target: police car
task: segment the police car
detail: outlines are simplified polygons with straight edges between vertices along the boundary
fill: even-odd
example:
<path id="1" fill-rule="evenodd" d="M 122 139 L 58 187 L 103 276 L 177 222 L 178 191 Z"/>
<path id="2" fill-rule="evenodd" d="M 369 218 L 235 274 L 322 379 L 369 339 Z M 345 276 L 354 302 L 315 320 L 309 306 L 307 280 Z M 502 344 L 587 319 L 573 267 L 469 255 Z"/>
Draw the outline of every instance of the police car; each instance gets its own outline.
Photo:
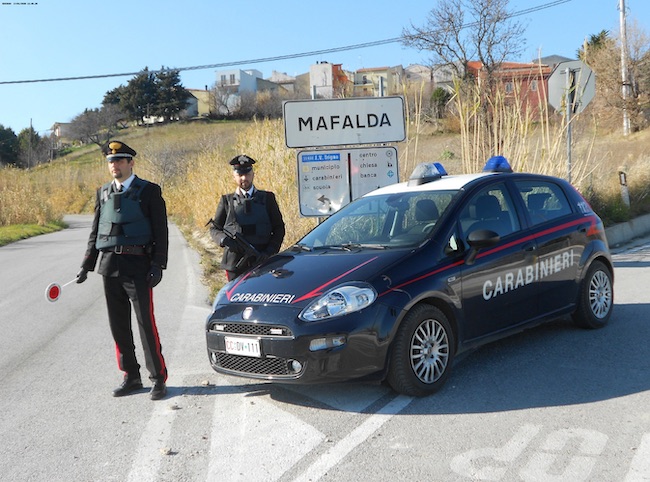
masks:
<path id="1" fill-rule="evenodd" d="M 418 166 L 409 181 L 380 188 L 347 205 L 311 231 L 293 246 L 225 285 L 218 294 L 206 326 L 208 356 L 213 369 L 220 373 L 283 383 L 307 383 L 365 379 L 386 380 L 395 391 L 412 396 L 423 396 L 438 391 L 448 378 L 457 354 L 545 321 L 568 315 L 582 328 L 600 328 L 608 322 L 613 308 L 613 266 L 602 222 L 580 194 L 565 180 L 536 174 L 514 173 L 504 157 L 490 158 L 483 173 L 451 176 L 437 163 Z"/>

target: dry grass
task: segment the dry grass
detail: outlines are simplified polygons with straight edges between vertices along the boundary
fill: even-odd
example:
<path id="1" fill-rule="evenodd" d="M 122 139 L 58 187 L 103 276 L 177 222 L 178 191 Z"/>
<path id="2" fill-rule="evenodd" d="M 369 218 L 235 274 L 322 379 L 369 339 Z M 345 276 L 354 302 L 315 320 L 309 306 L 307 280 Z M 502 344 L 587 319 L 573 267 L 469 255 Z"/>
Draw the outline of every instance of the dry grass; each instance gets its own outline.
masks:
<path id="1" fill-rule="evenodd" d="M 235 154 L 246 153 L 257 160 L 255 179 L 256 187 L 276 192 L 287 228 L 284 246 L 292 244 L 316 224 L 316 219 L 301 217 L 298 210 L 297 152 L 285 146 L 283 120 L 259 120 L 250 122 L 194 124 L 176 124 L 151 128 L 130 129 L 119 137 L 137 150 L 136 171 L 140 176 L 162 184 L 170 216 L 182 230 L 192 245 L 201 252 L 207 283 L 213 292 L 225 282 L 218 265 L 222 253 L 210 240 L 205 223 L 213 216 L 220 196 L 235 189 L 228 162 Z M 573 125 L 573 181 L 608 224 L 626 220 L 631 215 L 650 212 L 650 153 L 646 150 L 650 140 L 650 130 L 623 137 L 621 133 L 601 133 L 588 113 Z M 33 170 L 0 169 L 0 226 L 19 224 L 44 224 L 61 219 L 64 213 L 91 213 L 96 188 L 110 179 L 106 166 L 96 146 L 89 146 L 60 160 Z M 444 134 L 417 118 L 408 118 L 407 123 L 407 141 L 398 144 L 400 179 L 405 180 L 416 165 L 422 162 L 441 161 L 449 173 L 458 173 L 482 166 L 483 161 L 476 156 L 475 164 L 467 164 L 465 154 L 467 146 L 459 134 Z M 519 136 L 510 133 L 522 120 L 504 126 L 507 150 L 503 152 L 518 170 L 547 173 L 566 178 L 566 149 L 561 122 L 556 128 L 530 122 Z M 632 204 L 631 212 L 621 202 L 618 169 L 625 165 Z"/>

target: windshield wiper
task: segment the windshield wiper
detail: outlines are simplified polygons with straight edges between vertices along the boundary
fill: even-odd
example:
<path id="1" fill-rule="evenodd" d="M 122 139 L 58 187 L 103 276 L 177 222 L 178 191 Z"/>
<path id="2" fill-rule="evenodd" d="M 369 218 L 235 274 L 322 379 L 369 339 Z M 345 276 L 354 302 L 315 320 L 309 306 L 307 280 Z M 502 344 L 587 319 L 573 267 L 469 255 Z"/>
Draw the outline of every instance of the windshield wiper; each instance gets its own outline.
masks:
<path id="1" fill-rule="evenodd" d="M 349 251 L 355 249 L 365 249 L 363 248 L 372 249 L 386 249 L 385 245 L 378 244 L 360 243 L 355 243 L 349 242 L 351 243 L 345 243 L 339 246 L 340 248 Z"/>
<path id="2" fill-rule="evenodd" d="M 308 251 L 306 252 L 312 251 L 312 248 L 311 247 L 301 243 L 297 243 L 292 246 L 291 245 L 291 250 L 296 251 Z"/>

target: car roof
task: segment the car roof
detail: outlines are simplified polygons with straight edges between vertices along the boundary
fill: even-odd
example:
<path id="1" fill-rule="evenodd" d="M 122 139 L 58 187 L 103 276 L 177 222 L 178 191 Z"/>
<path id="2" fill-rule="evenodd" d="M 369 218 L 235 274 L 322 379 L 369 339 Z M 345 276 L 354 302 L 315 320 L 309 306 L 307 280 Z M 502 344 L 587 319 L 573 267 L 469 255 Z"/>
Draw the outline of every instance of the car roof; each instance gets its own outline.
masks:
<path id="1" fill-rule="evenodd" d="M 390 185 L 377 189 L 363 196 L 368 197 L 378 195 L 412 192 L 431 191 L 458 191 L 468 184 L 479 179 L 499 175 L 503 175 L 502 173 L 488 172 L 457 175 L 446 175 L 434 180 L 418 185 L 411 185 L 407 182 L 403 182 Z"/>

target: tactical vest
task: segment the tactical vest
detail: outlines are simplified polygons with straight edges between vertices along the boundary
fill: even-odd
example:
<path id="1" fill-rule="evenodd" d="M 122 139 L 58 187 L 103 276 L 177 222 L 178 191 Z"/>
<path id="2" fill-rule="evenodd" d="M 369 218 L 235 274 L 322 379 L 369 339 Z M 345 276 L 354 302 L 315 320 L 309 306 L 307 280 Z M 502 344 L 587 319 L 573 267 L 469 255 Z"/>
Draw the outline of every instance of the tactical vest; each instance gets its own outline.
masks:
<path id="1" fill-rule="evenodd" d="M 232 232 L 240 232 L 248 242 L 257 247 L 268 245 L 271 239 L 272 227 L 266 204 L 267 194 L 265 191 L 256 191 L 252 198 L 246 199 L 240 196 L 231 194 L 227 196 L 228 200 L 229 210 L 224 227 Z"/>
<path id="2" fill-rule="evenodd" d="M 96 246 L 98 250 L 117 246 L 130 245 L 149 245 L 152 241 L 152 233 L 150 221 L 145 217 L 140 204 L 141 194 L 148 182 L 139 178 L 135 178 L 127 190 L 121 193 L 113 191 L 111 182 L 102 186 L 100 194 L 100 212 Z"/>

